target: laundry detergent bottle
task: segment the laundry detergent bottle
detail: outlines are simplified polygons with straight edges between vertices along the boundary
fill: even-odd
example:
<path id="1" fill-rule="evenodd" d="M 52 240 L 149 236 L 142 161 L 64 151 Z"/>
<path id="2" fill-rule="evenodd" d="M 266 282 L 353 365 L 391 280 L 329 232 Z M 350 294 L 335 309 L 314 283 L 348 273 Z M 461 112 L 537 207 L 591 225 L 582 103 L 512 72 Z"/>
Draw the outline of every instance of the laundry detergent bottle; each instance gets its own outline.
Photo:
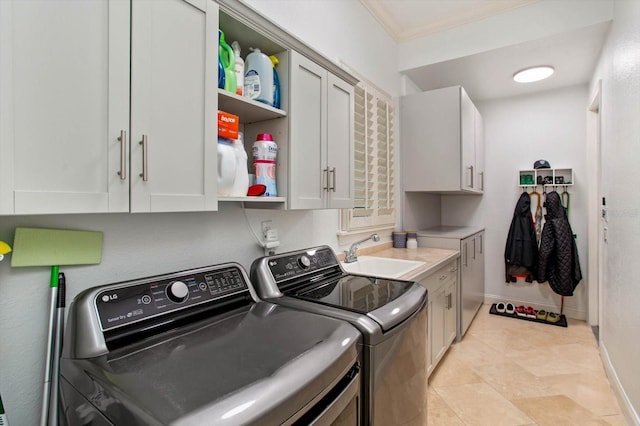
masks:
<path id="1" fill-rule="evenodd" d="M 246 57 L 245 64 L 244 87 L 244 96 L 264 103 L 273 106 L 273 66 L 269 57 L 256 48 Z"/>
<path id="2" fill-rule="evenodd" d="M 234 93 L 236 92 L 235 62 L 234 54 L 232 48 L 226 43 L 224 33 L 219 29 L 219 58 L 223 66 L 225 74 L 225 83 L 224 90 Z"/>
<path id="3" fill-rule="evenodd" d="M 246 196 L 248 191 L 249 185 L 248 165 L 247 163 L 248 157 L 244 147 L 243 133 L 239 131 L 238 139 L 235 140 L 233 145 L 236 163 L 234 184 L 231 194 L 232 196 L 239 197 Z"/>
<path id="4" fill-rule="evenodd" d="M 273 106 L 279 109 L 281 108 L 280 85 L 278 74 L 275 67 L 279 64 L 278 58 L 272 55 L 269 57 L 272 63 L 273 69 Z"/>
<path id="5" fill-rule="evenodd" d="M 231 45 L 234 53 L 235 61 L 236 90 L 236 94 L 243 97 L 244 89 L 244 79 L 245 65 L 244 61 L 241 56 L 241 49 L 239 44 L 236 40 Z"/>
<path id="6" fill-rule="evenodd" d="M 233 190 L 236 173 L 236 157 L 233 145 L 233 141 L 229 139 L 218 137 L 217 152 L 218 150 L 218 195 L 225 196 L 231 196 Z"/>

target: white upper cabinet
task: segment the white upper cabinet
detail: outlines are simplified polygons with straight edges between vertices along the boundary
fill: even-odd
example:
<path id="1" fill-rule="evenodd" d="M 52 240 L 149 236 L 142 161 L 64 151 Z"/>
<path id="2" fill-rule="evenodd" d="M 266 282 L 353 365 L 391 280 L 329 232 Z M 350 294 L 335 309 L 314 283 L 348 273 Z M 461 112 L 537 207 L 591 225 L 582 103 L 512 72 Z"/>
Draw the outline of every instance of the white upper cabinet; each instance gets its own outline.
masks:
<path id="1" fill-rule="evenodd" d="M 131 105 L 131 212 L 189 211 L 217 210 L 217 56 L 218 20 L 217 5 L 209 0 L 196 1 L 190 0 L 134 0 L 132 4 Z"/>
<path id="2" fill-rule="evenodd" d="M 118 176 L 121 164 L 126 164 L 123 173 L 127 174 L 128 152 L 121 153 L 119 138 L 121 132 L 128 132 L 129 112 L 129 5 L 124 2 L 88 1 L 0 1 L 0 166 L 0 214 L 24 214 L 128 211 L 129 183 Z"/>
<path id="3" fill-rule="evenodd" d="M 349 208 L 353 206 L 353 138 L 354 132 L 353 115 L 354 105 L 353 86 L 330 73 L 318 64 L 295 52 L 291 52 L 289 84 L 290 101 L 289 116 L 290 124 L 289 145 L 289 209 Z"/>
<path id="4" fill-rule="evenodd" d="M 403 183 L 404 191 L 447 193 L 459 193 L 463 192 L 481 194 L 484 186 L 484 151 L 482 118 L 463 88 L 459 86 L 455 86 L 401 97 L 401 107 Z"/>
<path id="5" fill-rule="evenodd" d="M 35 0 L 31 1 L 0 1 L 0 133 L 0 214 L 90 213 L 101 212 L 216 210 L 216 156 L 217 6 L 212 0 L 124 1 L 99 0 L 86 2 Z M 144 134 L 147 141 L 145 158 L 140 142 Z M 141 177 L 143 160 L 146 164 L 146 181 Z"/>

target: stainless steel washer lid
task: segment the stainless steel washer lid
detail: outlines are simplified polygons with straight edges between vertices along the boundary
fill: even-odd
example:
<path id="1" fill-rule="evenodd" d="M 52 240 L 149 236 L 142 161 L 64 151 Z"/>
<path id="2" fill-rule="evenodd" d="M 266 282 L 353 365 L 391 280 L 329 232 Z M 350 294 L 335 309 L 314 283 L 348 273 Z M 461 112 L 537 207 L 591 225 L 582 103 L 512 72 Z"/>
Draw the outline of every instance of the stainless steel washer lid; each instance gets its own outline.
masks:
<path id="1" fill-rule="evenodd" d="M 376 321 L 384 331 L 388 331 L 408 318 L 424 304 L 426 299 L 426 289 L 412 282 L 356 275 L 344 275 L 336 279 L 325 283 L 320 283 L 315 287 L 298 292 L 285 293 L 286 295 L 351 311 L 366 315 Z"/>
<path id="2" fill-rule="evenodd" d="M 62 374 L 115 424 L 235 425 L 240 424 L 280 424 L 324 390 L 358 358 L 360 332 L 345 322 L 298 311 L 264 302 L 259 302 L 232 312 L 154 337 L 145 343 L 113 351 L 108 355 L 82 360 L 62 359 Z"/>
<path id="3" fill-rule="evenodd" d="M 421 309 L 427 303 L 427 291 L 417 283 L 349 274 L 345 274 L 332 249 L 326 245 L 256 259 L 251 266 L 251 281 L 260 298 L 275 302 L 350 321 L 370 338 L 378 339 L 381 332 L 389 331 Z M 291 299 L 306 301 L 308 305 L 297 303 Z"/>

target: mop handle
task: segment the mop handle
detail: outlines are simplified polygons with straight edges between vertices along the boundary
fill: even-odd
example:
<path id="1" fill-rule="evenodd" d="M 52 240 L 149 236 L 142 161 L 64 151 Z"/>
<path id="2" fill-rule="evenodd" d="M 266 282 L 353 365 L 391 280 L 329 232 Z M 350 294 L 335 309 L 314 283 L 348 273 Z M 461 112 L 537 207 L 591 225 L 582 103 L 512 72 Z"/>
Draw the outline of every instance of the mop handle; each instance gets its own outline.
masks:
<path id="1" fill-rule="evenodd" d="M 49 318 L 50 320 L 47 341 L 47 348 L 45 366 L 45 373 L 44 377 L 42 401 L 40 425 L 43 426 L 48 426 L 50 393 L 50 386 L 54 345 L 56 330 L 57 307 L 58 303 L 57 299 L 58 285 L 58 280 L 59 266 L 51 266 L 51 287 L 50 314 Z"/>

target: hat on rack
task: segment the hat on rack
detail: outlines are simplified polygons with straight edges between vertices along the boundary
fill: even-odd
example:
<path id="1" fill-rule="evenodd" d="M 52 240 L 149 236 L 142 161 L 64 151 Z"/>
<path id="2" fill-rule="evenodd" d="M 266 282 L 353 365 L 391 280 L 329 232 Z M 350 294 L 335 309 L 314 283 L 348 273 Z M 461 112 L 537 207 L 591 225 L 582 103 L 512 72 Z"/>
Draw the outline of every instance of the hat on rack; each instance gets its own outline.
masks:
<path id="1" fill-rule="evenodd" d="M 542 160 L 542 159 L 535 162 L 533 167 L 535 168 L 533 169 L 547 169 L 551 168 L 550 164 L 546 160 Z"/>

